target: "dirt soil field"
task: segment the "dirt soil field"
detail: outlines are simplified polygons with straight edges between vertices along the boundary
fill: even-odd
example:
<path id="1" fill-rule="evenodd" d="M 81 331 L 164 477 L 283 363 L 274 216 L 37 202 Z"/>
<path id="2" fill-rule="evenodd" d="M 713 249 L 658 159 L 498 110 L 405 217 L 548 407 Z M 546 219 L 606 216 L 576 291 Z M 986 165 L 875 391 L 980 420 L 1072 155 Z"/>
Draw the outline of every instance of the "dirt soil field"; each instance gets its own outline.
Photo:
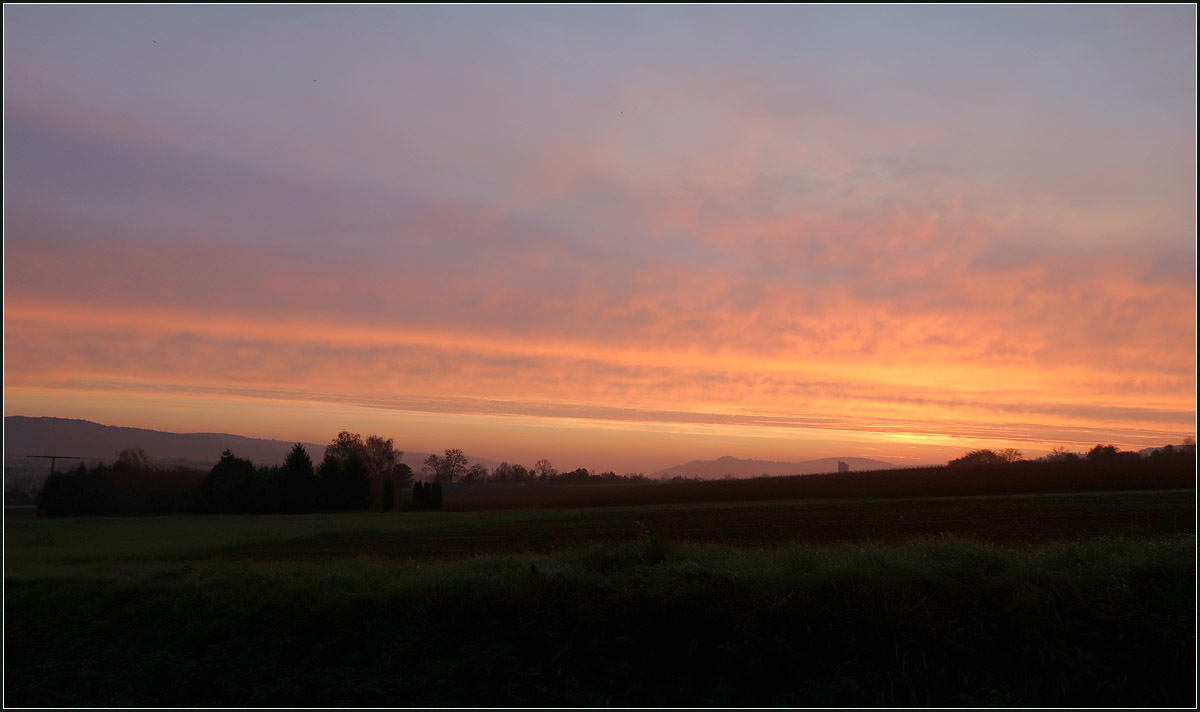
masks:
<path id="1" fill-rule="evenodd" d="M 575 516 L 561 520 L 508 522 L 480 527 L 461 527 L 438 532 L 353 534 L 234 548 L 219 552 L 220 558 L 283 560 L 357 556 L 397 559 L 455 558 L 509 552 L 542 552 L 594 543 L 628 541 L 652 534 L 668 539 L 763 548 L 793 542 L 831 543 L 859 541 L 891 542 L 947 534 L 976 540 L 1030 544 L 1057 539 L 1120 534 L 1148 536 L 1195 533 L 1195 490 L 1174 491 L 1008 497 L 944 498 L 901 500 L 835 500 L 720 506 L 664 507 L 635 510 L 584 509 Z"/>

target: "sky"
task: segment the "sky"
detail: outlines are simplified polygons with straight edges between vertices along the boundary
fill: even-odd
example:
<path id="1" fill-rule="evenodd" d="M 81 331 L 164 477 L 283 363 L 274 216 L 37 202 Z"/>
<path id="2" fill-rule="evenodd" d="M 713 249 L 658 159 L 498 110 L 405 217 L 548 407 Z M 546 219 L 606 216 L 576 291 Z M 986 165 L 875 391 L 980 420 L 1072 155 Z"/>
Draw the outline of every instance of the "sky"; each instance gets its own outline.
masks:
<path id="1" fill-rule="evenodd" d="M 4 5 L 4 414 L 82 418 L 113 425 L 326 442 L 342 429 L 394 438 L 400 450 L 434 452 L 456 447 L 475 457 L 632 473 L 725 455 L 770 460 L 863 456 L 904 465 L 943 463 L 974 448 L 1016 447 L 1029 456 L 1108 443 L 1131 449 L 1179 442 L 1196 432 L 1196 10 L 1192 5 L 1016 6 L 109 6 Z"/>

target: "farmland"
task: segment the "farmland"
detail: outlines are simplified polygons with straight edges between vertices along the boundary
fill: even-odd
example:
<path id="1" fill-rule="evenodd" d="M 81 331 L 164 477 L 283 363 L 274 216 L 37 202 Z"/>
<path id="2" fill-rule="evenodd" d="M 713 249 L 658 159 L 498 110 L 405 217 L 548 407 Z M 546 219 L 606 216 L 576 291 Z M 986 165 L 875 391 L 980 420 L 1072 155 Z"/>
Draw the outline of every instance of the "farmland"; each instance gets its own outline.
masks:
<path id="1" fill-rule="evenodd" d="M 1194 491 L 1172 491 L 1034 496 L 898 499 L 834 500 L 561 510 L 554 517 L 510 514 L 483 518 L 464 513 L 445 520 L 439 528 L 398 531 L 343 532 L 313 539 L 235 546 L 222 552 L 223 556 L 263 560 L 338 558 L 351 551 L 361 556 L 403 560 L 411 558 L 449 558 L 507 552 L 548 552 L 588 543 L 632 541 L 650 534 L 673 540 L 769 548 L 783 543 L 892 542 L 922 537 L 951 535 L 983 541 L 1029 543 L 1055 538 L 1074 538 L 1109 535 L 1187 534 L 1195 531 Z M 419 514 L 433 520 L 439 516 Z"/>
<path id="2" fill-rule="evenodd" d="M 459 705 L 1191 705 L 1195 681 L 1194 489 L 977 497 L 837 498 L 596 507 L 293 515 L 43 519 L 15 514 L 6 518 L 6 705 L 120 706 Z"/>

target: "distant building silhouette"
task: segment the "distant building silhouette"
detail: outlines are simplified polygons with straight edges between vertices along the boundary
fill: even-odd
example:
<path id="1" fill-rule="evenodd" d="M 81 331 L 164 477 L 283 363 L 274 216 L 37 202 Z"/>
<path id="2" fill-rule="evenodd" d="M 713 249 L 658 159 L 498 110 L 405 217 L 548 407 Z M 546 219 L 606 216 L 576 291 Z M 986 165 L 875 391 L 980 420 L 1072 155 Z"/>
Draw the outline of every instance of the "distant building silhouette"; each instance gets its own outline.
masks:
<path id="1" fill-rule="evenodd" d="M 850 471 L 850 467 L 848 463 L 842 461 L 838 461 L 838 473 L 847 473 Z"/>

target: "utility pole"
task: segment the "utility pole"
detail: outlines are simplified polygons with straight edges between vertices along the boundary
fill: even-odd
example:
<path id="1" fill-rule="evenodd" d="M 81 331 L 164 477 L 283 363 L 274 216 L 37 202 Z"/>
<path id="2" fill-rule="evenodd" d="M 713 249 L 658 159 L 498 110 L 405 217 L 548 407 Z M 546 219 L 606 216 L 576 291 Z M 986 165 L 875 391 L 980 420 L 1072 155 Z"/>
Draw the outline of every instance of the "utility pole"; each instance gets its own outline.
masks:
<path id="1" fill-rule="evenodd" d="M 55 461 L 58 459 L 84 459 L 81 457 L 73 456 L 51 455 L 28 455 L 25 457 L 51 459 L 51 474 L 55 474 Z"/>

